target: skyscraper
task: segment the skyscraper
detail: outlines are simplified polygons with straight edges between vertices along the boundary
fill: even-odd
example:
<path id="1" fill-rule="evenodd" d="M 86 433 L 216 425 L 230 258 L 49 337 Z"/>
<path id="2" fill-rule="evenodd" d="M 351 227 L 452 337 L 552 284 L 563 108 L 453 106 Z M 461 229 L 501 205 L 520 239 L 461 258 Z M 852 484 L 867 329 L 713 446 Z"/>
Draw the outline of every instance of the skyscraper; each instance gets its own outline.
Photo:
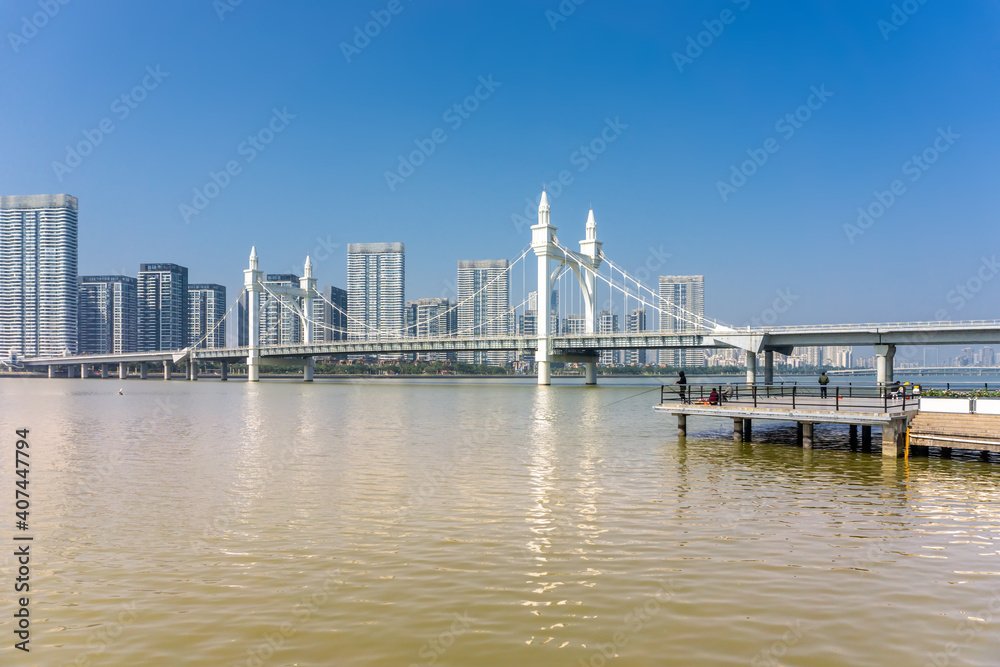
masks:
<path id="1" fill-rule="evenodd" d="M 188 291 L 188 268 L 171 263 L 158 263 L 154 264 L 141 264 L 138 279 L 138 335 L 139 351 L 162 351 L 184 349 L 188 343 L 187 309 Z"/>
<path id="2" fill-rule="evenodd" d="M 695 332 L 701 327 L 704 315 L 704 275 L 692 276 L 659 276 L 659 290 L 660 304 L 663 311 L 661 317 L 661 332 L 674 333 Z M 705 365 L 705 355 L 702 349 L 672 349 L 660 351 L 660 364 L 677 367 L 696 367 Z"/>
<path id="3" fill-rule="evenodd" d="M 457 310 L 448 298 L 427 298 L 406 302 L 408 336 L 426 338 L 454 336 L 457 328 Z M 415 355 L 417 360 L 441 362 L 455 359 L 455 352 L 423 352 Z"/>
<path id="4" fill-rule="evenodd" d="M 238 298 L 236 327 L 237 331 L 236 336 L 236 344 L 241 347 L 249 345 L 249 318 L 248 303 L 249 297 L 247 292 L 243 291 Z"/>
<path id="5" fill-rule="evenodd" d="M 350 243 L 348 247 L 348 337 L 352 340 L 366 340 L 382 338 L 399 338 L 405 334 L 405 245 L 401 243 Z"/>
<path id="6" fill-rule="evenodd" d="M 301 299 L 281 294 L 271 295 L 265 288 L 260 296 L 261 302 L 259 309 L 259 340 L 261 345 L 275 345 L 302 343 L 302 308 Z M 268 287 L 299 287 L 300 277 L 294 274 L 266 274 L 264 284 Z"/>
<path id="7" fill-rule="evenodd" d="M 598 327 L 597 331 L 599 334 L 616 333 L 620 333 L 618 315 L 613 314 L 609 311 L 600 311 L 598 318 Z M 606 366 L 612 366 L 621 365 L 621 350 L 604 350 L 600 352 L 599 363 Z"/>
<path id="8" fill-rule="evenodd" d="M 216 349 L 226 347 L 225 337 L 226 333 L 224 319 L 227 311 L 226 304 L 226 287 L 216 284 L 190 284 L 188 288 L 188 338 L 189 344 L 200 348 Z"/>
<path id="9" fill-rule="evenodd" d="M 323 299 L 316 298 L 313 302 L 315 324 L 313 331 L 313 342 L 333 342 L 347 339 L 348 323 L 348 298 L 346 290 L 328 285 L 322 289 Z"/>
<path id="10" fill-rule="evenodd" d="M 509 312 L 509 281 L 508 260 L 462 260 L 458 262 L 457 288 L 458 336 L 499 336 L 510 335 L 512 320 Z M 502 366 L 510 362 L 509 352 L 460 352 L 457 357 L 461 362 Z"/>
<path id="11" fill-rule="evenodd" d="M 64 194 L 51 195 L 0 196 L 0 354 L 6 355 L 11 353 L 24 357 L 48 356 L 77 351 L 78 301 L 78 202 L 75 197 Z"/>
<path id="12" fill-rule="evenodd" d="M 627 324 L 627 333 L 641 333 L 647 331 L 647 317 L 645 308 L 635 308 L 629 314 Z M 630 365 L 646 365 L 646 349 L 631 349 L 625 351 L 625 364 Z"/>
<path id="13" fill-rule="evenodd" d="M 137 279 L 127 276 L 108 275 L 104 276 L 83 276 L 79 278 L 78 293 L 78 327 L 79 339 L 78 352 L 85 354 L 109 354 L 132 353 L 138 351 L 138 308 Z"/>

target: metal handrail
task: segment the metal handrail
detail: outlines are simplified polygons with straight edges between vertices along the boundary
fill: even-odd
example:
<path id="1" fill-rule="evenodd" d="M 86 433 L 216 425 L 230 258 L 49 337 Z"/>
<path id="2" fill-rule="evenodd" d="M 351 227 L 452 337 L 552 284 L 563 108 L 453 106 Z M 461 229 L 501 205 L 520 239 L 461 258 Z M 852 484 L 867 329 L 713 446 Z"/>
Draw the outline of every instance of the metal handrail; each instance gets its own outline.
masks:
<path id="1" fill-rule="evenodd" d="M 683 385 L 661 385 L 660 404 L 687 403 L 720 406 L 728 402 L 755 407 L 789 407 L 794 410 L 807 408 L 824 409 L 836 412 L 858 410 L 889 412 L 899 412 L 915 408 L 920 392 L 914 393 L 915 386 L 909 385 L 882 384 L 858 385 L 806 385 L 782 383 L 731 383 L 723 384 L 717 383 L 690 383 Z M 710 396 L 714 389 L 717 398 L 713 401 Z"/>

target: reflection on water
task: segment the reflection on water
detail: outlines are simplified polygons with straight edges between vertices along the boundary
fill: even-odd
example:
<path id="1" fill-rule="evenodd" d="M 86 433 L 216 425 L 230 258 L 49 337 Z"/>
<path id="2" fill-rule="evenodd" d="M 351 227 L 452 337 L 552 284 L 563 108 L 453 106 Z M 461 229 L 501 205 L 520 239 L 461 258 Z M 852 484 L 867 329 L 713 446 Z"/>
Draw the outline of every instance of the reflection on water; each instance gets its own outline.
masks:
<path id="1" fill-rule="evenodd" d="M 674 420 L 654 414 L 645 387 L 628 385 L 535 387 L 526 382 L 418 382 L 260 383 L 128 381 L 120 398 L 117 381 L 2 380 L 3 429 L 32 428 L 33 640 L 29 658 L 0 645 L 2 664 L 575 665 L 928 664 L 996 665 L 1000 590 L 1000 465 L 970 456 L 893 459 L 848 448 L 846 430 L 822 426 L 813 452 L 794 447 L 794 426 L 755 422 L 753 442 L 733 444 L 729 421 L 689 417 L 689 436 L 678 442 Z M 5 456 L 0 483 L 11 489 L 14 474 Z M 0 560 L 0 577 L 11 582 L 11 560 Z M 0 634 L 12 637 L 10 616 L 0 616 Z"/>

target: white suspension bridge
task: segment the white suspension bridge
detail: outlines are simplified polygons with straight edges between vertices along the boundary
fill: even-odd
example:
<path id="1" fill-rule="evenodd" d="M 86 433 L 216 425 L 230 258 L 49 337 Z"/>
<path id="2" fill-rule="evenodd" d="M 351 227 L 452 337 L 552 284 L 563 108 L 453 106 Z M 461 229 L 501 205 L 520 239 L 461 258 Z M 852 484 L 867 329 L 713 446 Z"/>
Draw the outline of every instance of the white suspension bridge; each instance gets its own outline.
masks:
<path id="1" fill-rule="evenodd" d="M 539 386 L 550 384 L 552 362 L 584 363 L 587 384 L 597 384 L 596 368 L 601 351 L 718 348 L 735 348 L 745 351 L 748 383 L 757 383 L 757 356 L 763 352 L 763 384 L 773 384 L 773 353 L 791 354 L 794 347 L 841 345 L 874 345 L 877 382 L 892 383 L 894 354 L 898 345 L 1000 344 L 1000 321 L 926 322 L 739 328 L 727 326 L 665 299 L 612 261 L 604 252 L 592 210 L 577 251 L 559 243 L 551 218 L 547 196 L 543 191 L 529 247 L 478 290 L 422 323 L 427 324 L 482 297 L 504 277 L 508 286 L 520 265 L 522 301 L 472 326 L 440 336 L 409 336 L 406 328 L 378 328 L 351 315 L 317 291 L 311 260 L 307 257 L 298 286 L 268 284 L 254 247 L 244 274 L 244 291 L 248 296 L 248 345 L 212 349 L 199 346 L 228 319 L 240 298 L 202 339 L 181 350 L 117 354 L 96 354 L 24 359 L 24 368 L 47 368 L 51 378 L 63 366 L 71 377 L 78 366 L 82 378 L 97 366 L 106 378 L 109 366 L 117 363 L 119 377 L 125 377 L 128 365 L 139 365 L 141 378 L 147 378 L 149 363 L 163 363 L 164 378 L 169 378 L 171 364 L 188 364 L 188 379 L 197 379 L 199 364 L 221 363 L 221 378 L 227 380 L 229 363 L 246 362 L 248 381 L 259 381 L 261 365 L 303 365 L 303 380 L 312 381 L 315 358 L 339 355 L 389 355 L 458 352 L 511 352 L 534 357 Z M 301 323 L 301 341 L 262 345 L 261 314 L 268 304 L 278 302 L 290 308 Z M 648 330 L 625 333 L 598 330 L 599 299 L 607 294 L 606 312 L 620 308 L 623 319 L 634 308 L 646 310 Z M 517 317 L 528 313 L 530 282 L 526 268 L 532 252 L 537 260 L 536 291 L 536 331 L 530 335 L 515 333 Z M 313 316 L 317 298 L 349 322 L 347 329 L 331 326 Z M 557 333 L 545 311 L 555 300 L 561 312 L 575 321 L 574 331 Z M 330 331 L 340 340 L 314 340 L 316 331 Z"/>

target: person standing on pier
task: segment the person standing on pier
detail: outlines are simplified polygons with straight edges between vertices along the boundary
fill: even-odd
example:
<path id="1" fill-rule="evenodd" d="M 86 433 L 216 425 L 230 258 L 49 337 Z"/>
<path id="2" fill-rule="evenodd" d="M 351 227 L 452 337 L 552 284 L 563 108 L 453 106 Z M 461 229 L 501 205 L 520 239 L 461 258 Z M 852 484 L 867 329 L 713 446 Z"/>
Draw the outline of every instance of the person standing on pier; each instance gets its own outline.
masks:
<path id="1" fill-rule="evenodd" d="M 821 398 L 827 398 L 827 386 L 830 380 L 824 370 L 819 377 L 818 381 L 820 385 L 820 394 Z"/>
<path id="2" fill-rule="evenodd" d="M 679 392 L 680 398 L 682 403 L 686 403 L 685 391 L 687 382 L 684 370 L 679 371 L 679 379 L 674 384 L 679 386 Z"/>

